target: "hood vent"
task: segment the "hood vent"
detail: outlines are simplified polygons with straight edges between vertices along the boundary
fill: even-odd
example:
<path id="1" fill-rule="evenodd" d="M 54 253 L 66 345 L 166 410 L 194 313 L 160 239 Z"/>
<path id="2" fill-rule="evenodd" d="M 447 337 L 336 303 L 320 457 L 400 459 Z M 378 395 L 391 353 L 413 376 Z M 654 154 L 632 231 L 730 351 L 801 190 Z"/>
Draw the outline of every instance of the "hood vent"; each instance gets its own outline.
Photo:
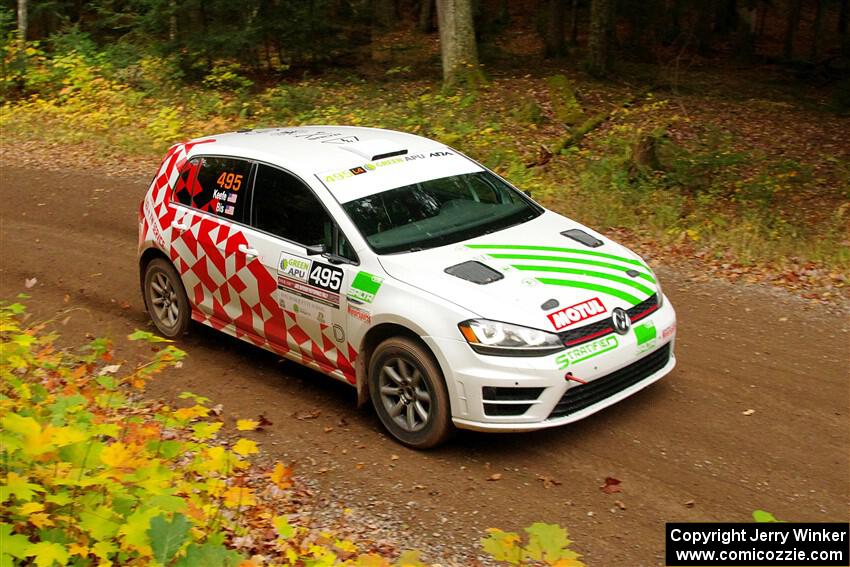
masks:
<path id="1" fill-rule="evenodd" d="M 595 248 L 603 245 L 603 242 L 599 239 L 591 235 L 580 229 L 572 229 L 559 233 L 562 235 L 572 239 L 588 247 Z"/>
<path id="2" fill-rule="evenodd" d="M 478 261 L 468 261 L 446 268 L 444 271 L 449 274 L 464 280 L 472 282 L 481 285 L 489 284 L 504 278 L 503 274 Z"/>

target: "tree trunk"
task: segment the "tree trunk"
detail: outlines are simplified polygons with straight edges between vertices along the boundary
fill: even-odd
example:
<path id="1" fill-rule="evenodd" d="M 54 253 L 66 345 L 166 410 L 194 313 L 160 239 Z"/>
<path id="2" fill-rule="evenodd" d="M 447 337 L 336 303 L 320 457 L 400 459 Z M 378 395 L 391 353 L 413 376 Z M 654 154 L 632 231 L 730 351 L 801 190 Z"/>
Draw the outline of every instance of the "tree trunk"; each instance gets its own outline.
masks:
<path id="1" fill-rule="evenodd" d="M 396 6 L 394 0 L 372 0 L 372 21 L 378 23 L 381 28 L 387 29 L 391 27 L 396 20 Z"/>
<path id="2" fill-rule="evenodd" d="M 840 0 L 840 8 L 837 31 L 841 39 L 842 50 L 845 55 L 850 54 L 850 35 L 848 35 L 848 21 L 850 18 L 848 11 L 850 11 L 850 0 Z"/>
<path id="3" fill-rule="evenodd" d="M 823 18 L 825 9 L 824 0 L 816 0 L 816 7 L 815 18 L 813 24 L 813 36 L 810 54 L 810 58 L 814 63 L 820 56 L 822 44 Z"/>
<path id="4" fill-rule="evenodd" d="M 565 12 L 564 0 L 546 0 L 545 11 L 546 22 L 544 22 L 544 56 L 547 58 L 558 57 L 563 55 L 565 51 L 564 34 L 564 20 Z"/>
<path id="5" fill-rule="evenodd" d="M 746 57 L 752 56 L 755 52 L 756 37 L 758 28 L 759 16 L 759 2 L 752 2 L 737 6 L 736 20 L 737 24 L 736 39 L 735 43 L 737 51 L 741 56 Z"/>
<path id="6" fill-rule="evenodd" d="M 471 4 L 470 0 L 437 0 L 437 12 L 443 72 L 443 81 L 445 87 L 453 87 L 462 83 L 475 84 L 483 79 L 478 63 L 478 58 Z"/>
<path id="7" fill-rule="evenodd" d="M 28 4 L 27 0 L 17 0 L 17 34 L 19 42 L 23 45 L 27 38 L 28 24 Z"/>
<path id="8" fill-rule="evenodd" d="M 801 14 L 802 4 L 802 0 L 790 0 L 788 11 L 788 16 L 784 44 L 783 54 L 785 59 L 792 59 L 794 52 L 794 41 Z"/>
<path id="9" fill-rule="evenodd" d="M 434 31 L 434 23 L 433 19 L 434 5 L 434 0 L 421 0 L 418 27 L 420 32 L 427 33 Z"/>
<path id="10" fill-rule="evenodd" d="M 578 0 L 572 0 L 571 3 L 570 36 L 570 45 L 577 45 L 578 39 Z"/>
<path id="11" fill-rule="evenodd" d="M 168 9 L 169 7 L 169 39 L 172 44 L 176 42 L 177 38 L 178 28 L 178 22 L 177 13 L 178 9 L 177 4 L 177 0 L 169 0 Z"/>
<path id="12" fill-rule="evenodd" d="M 589 69 L 592 74 L 601 77 L 607 75 L 610 71 L 613 63 L 612 48 L 612 43 L 614 32 L 614 0 L 591 0 L 591 13 L 588 45 L 589 49 Z"/>

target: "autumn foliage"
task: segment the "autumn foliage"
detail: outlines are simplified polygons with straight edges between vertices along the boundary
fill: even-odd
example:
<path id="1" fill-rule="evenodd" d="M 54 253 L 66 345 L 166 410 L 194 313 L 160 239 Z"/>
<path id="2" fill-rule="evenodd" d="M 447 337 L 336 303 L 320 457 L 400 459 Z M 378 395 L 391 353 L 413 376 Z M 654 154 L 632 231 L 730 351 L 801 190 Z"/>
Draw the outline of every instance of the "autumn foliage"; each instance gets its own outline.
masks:
<path id="1" fill-rule="evenodd" d="M 256 430 L 262 424 L 252 419 L 237 419 L 230 432 L 207 398 L 184 392 L 179 409 L 141 396 L 147 382 L 162 371 L 178 366 L 186 354 L 165 340 L 144 331 L 136 331 L 127 338 L 151 343 L 154 352 L 150 359 L 127 372 L 113 357 L 111 341 L 99 338 L 76 350 L 60 349 L 48 323 L 31 323 L 22 303 L 0 304 L 0 531 L 0 567 L 25 564 L 47 567 L 55 565 L 164 565 L 176 567 L 242 567 L 266 565 L 356 565 L 378 567 L 423 565 L 417 552 L 406 552 L 393 559 L 362 551 L 358 543 L 336 537 L 333 533 L 290 524 L 279 503 L 292 484 L 292 469 L 279 461 L 263 469 L 252 460 L 260 451 L 255 441 L 241 437 L 239 432 Z M 570 551 L 566 531 L 555 525 L 533 524 L 526 544 L 517 534 L 493 530 L 482 544 L 496 559 L 515 565 L 541 563 L 563 567 L 581 567 L 577 554 Z"/>

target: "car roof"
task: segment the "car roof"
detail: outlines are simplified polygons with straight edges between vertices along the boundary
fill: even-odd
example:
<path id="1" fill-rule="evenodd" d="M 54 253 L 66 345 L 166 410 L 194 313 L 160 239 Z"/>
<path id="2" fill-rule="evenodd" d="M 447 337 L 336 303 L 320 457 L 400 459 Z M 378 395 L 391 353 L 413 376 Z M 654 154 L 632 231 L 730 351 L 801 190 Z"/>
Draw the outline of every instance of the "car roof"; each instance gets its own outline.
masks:
<path id="1" fill-rule="evenodd" d="M 374 128 L 325 125 L 244 130 L 192 139 L 189 155 L 223 155 L 258 160 L 279 166 L 305 177 L 338 167 L 344 168 L 355 167 L 369 161 L 392 155 L 412 154 L 440 150 L 446 148 L 443 144 L 423 137 L 396 131 Z"/>

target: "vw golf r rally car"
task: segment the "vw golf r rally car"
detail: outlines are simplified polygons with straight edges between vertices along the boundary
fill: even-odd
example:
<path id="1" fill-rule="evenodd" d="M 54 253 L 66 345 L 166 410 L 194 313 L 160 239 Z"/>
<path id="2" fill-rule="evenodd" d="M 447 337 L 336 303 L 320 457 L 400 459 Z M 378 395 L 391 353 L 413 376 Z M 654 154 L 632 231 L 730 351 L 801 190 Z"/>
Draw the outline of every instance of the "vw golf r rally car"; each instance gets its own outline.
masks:
<path id="1" fill-rule="evenodd" d="M 535 430 L 577 421 L 640 390 L 673 370 L 676 315 L 649 266 L 636 254 L 587 227 L 544 208 L 496 174 L 452 148 L 418 136 L 379 129 L 321 126 L 242 131 L 201 138 L 172 146 L 139 207 L 139 269 L 145 305 L 159 333 L 172 338 L 184 334 L 193 319 L 355 386 L 361 404 L 370 399 L 382 423 L 398 441 L 420 449 L 443 442 L 454 427 L 499 431 Z"/>

